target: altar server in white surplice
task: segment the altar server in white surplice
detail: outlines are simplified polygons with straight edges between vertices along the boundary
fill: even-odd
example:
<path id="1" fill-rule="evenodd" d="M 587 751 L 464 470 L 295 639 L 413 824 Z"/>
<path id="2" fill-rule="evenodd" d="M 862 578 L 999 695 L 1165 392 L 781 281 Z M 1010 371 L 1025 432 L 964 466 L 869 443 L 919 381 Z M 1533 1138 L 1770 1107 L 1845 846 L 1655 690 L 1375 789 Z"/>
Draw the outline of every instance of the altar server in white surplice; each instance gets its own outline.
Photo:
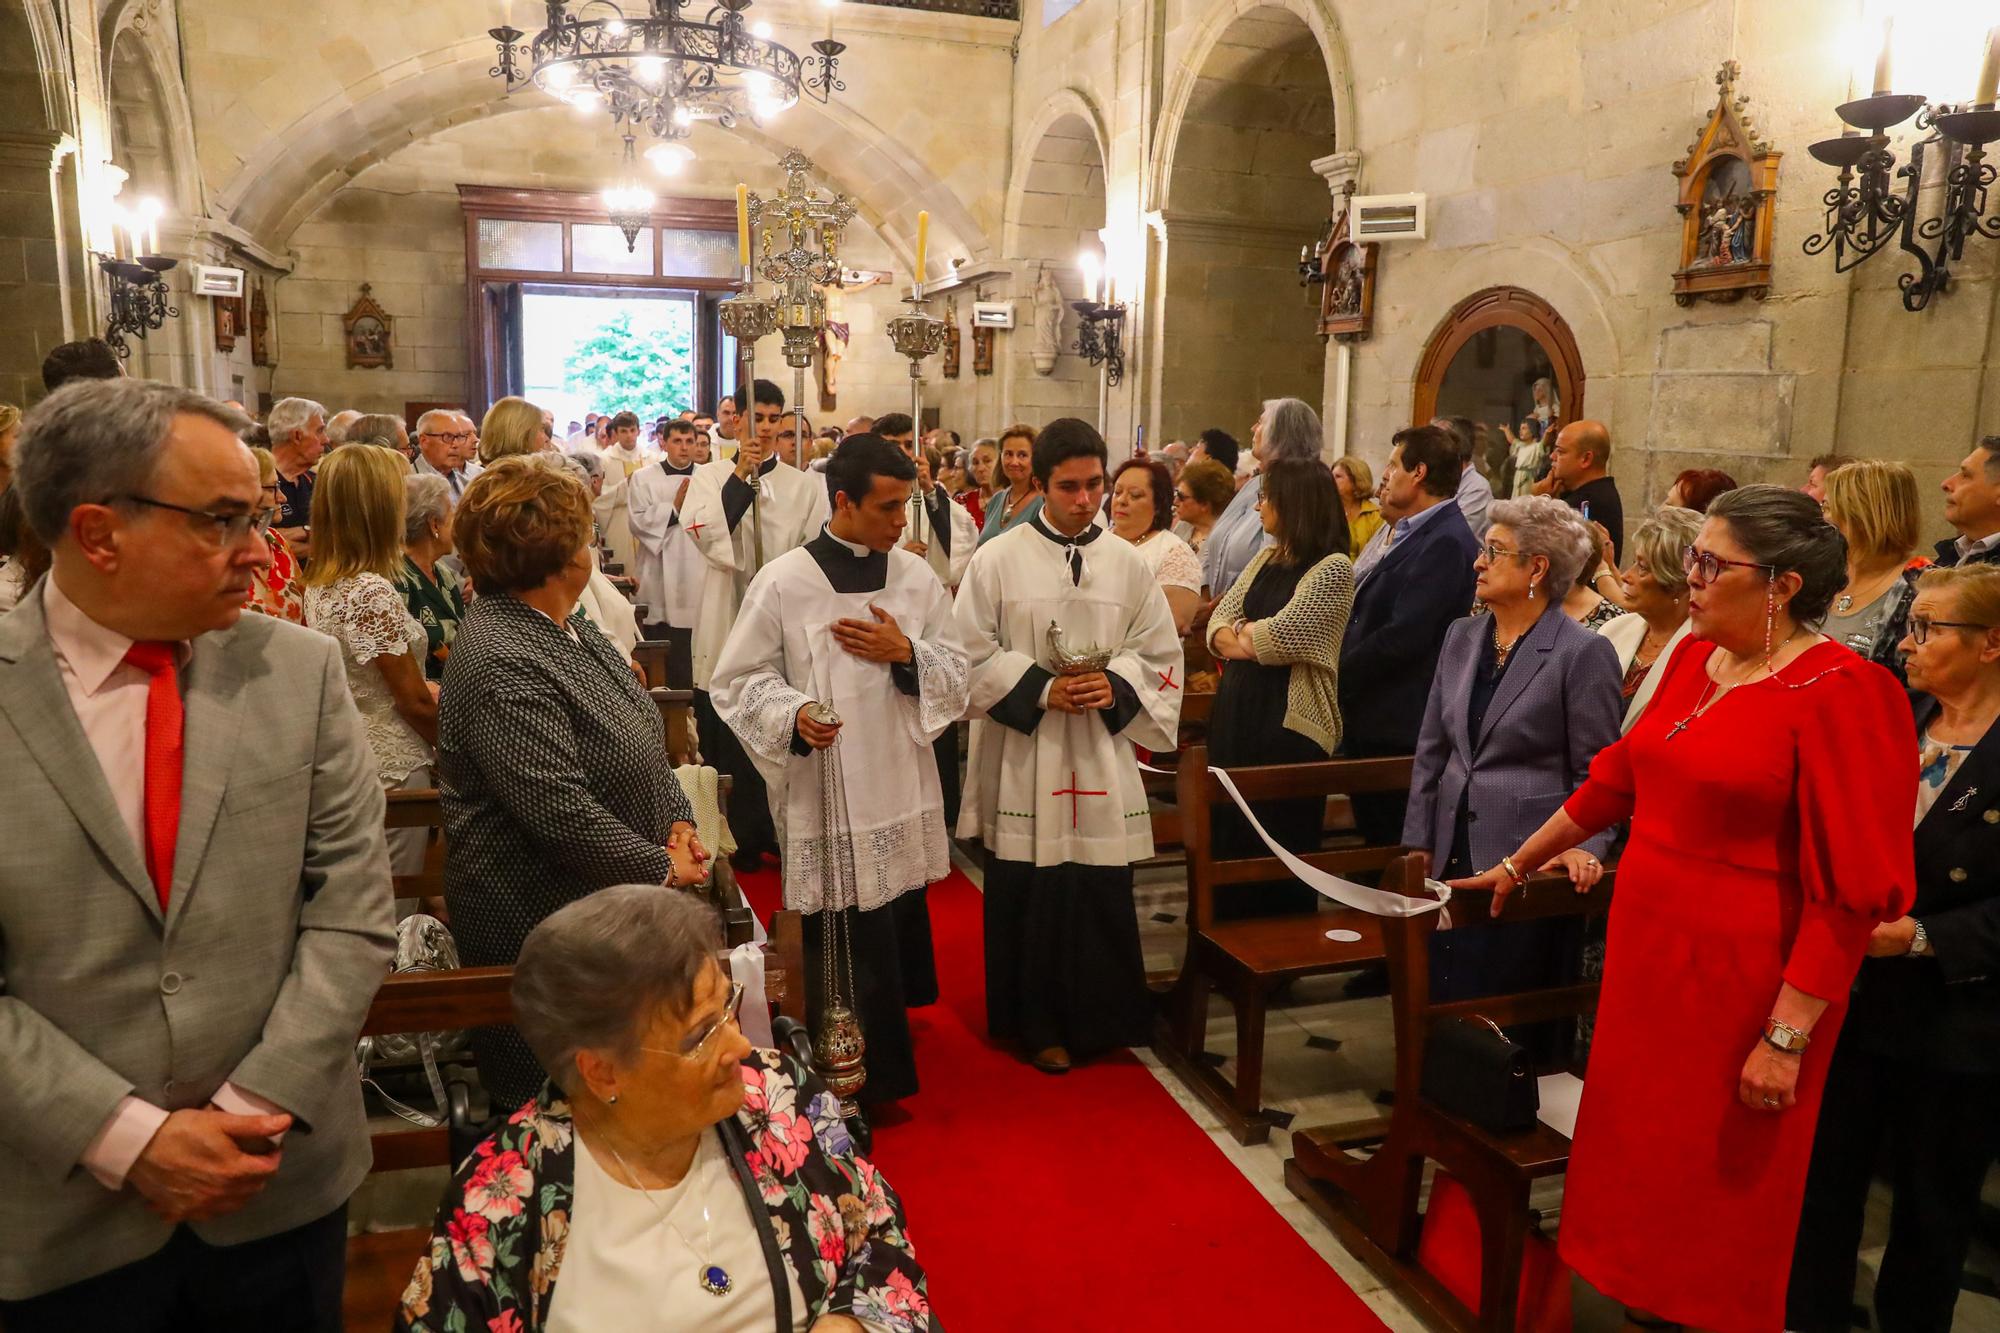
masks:
<path id="1" fill-rule="evenodd" d="M 623 411 L 611 418 L 610 445 L 602 450 L 603 484 L 593 504 L 594 516 L 611 558 L 622 563 L 634 561 L 634 543 L 629 527 L 629 480 L 654 462 L 655 454 L 641 441 L 641 424 L 635 412 Z"/>
<path id="2" fill-rule="evenodd" d="M 716 716 L 709 694 L 711 676 L 750 582 L 761 569 L 819 534 L 829 519 L 829 502 L 823 474 L 799 470 L 796 459 L 781 459 L 776 452 L 777 429 L 785 407 L 784 393 L 773 382 L 759 378 L 754 385 L 754 409 L 733 461 L 719 458 L 696 468 L 681 515 L 681 525 L 694 540 L 707 565 L 692 643 L 696 716 L 702 753 L 718 770 L 734 777 L 727 814 L 739 849 L 730 859 L 738 871 L 756 869 L 777 847 L 762 779 L 728 728 Z"/>
<path id="3" fill-rule="evenodd" d="M 691 421 L 667 422 L 663 458 L 633 476 L 628 486 L 629 524 L 635 545 L 639 603 L 646 605 L 649 626 L 662 627 L 669 646 L 668 683 L 678 689 L 691 685 L 691 639 L 700 606 L 706 563 L 680 519 L 696 468 L 693 459 L 697 431 Z"/>
<path id="4" fill-rule="evenodd" d="M 891 1101 L 917 1092 L 917 1078 L 905 1010 L 938 998 L 924 888 L 950 872 L 948 831 L 930 745 L 965 712 L 968 688 L 966 655 L 955 626 L 950 596 L 921 559 L 899 548 L 915 468 L 882 438 L 866 433 L 845 439 L 826 468 L 835 503 L 826 532 L 769 564 L 753 581 L 711 680 L 716 711 L 747 749 L 766 782 L 783 850 L 785 904 L 805 915 L 809 1009 L 819 1005 L 827 904 L 844 911 L 853 946 L 855 996 L 867 1044 L 865 1102 Z M 841 786 L 831 810 L 826 804 L 821 752 L 830 746 Z M 805 712 L 814 701 L 832 704 L 840 722 L 824 726 Z"/>
<path id="5" fill-rule="evenodd" d="M 971 661 L 975 735 L 959 835 L 981 840 L 987 850 L 984 901 L 988 1020 L 993 1037 L 1017 1039 L 1038 1069 L 1061 1073 L 1077 1057 L 1150 1041 L 1152 1021 L 1132 893 L 1132 862 L 1152 855 L 1150 818 L 1133 746 L 1169 753 L 1176 749 L 1183 669 L 1180 639 L 1164 595 L 1139 552 L 1094 524 L 1104 493 L 1106 448 L 1094 427 L 1065 418 L 1045 426 L 1034 444 L 1033 467 L 1047 500 L 1039 516 L 981 545 L 961 586 L 954 611 Z M 1053 622 L 1068 653 L 1108 652 L 1106 670 L 1060 675 L 1048 635 Z"/>
<path id="6" fill-rule="evenodd" d="M 924 559 L 948 589 L 957 590 L 978 542 L 979 530 L 970 513 L 936 482 L 932 454 L 917 443 L 914 422 L 908 414 L 892 413 L 877 419 L 874 431 L 913 460 L 919 476 L 908 509 L 904 548 Z"/>

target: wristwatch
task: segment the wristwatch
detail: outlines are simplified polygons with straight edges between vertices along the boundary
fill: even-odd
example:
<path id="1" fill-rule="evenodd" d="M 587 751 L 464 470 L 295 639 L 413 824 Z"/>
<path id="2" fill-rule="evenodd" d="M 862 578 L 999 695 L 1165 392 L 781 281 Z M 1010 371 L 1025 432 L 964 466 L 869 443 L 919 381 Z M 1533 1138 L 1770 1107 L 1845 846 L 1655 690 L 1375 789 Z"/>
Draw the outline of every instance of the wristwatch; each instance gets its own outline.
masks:
<path id="1" fill-rule="evenodd" d="M 1913 933 L 1909 950 L 1909 956 L 1914 957 L 1927 956 L 1931 952 L 1929 939 L 1924 924 L 1919 920 L 1913 920 Z"/>
<path id="2" fill-rule="evenodd" d="M 1765 1042 L 1782 1053 L 1800 1054 L 1808 1047 L 1810 1039 L 1808 1034 L 1773 1017 L 1767 1019 L 1762 1035 Z"/>

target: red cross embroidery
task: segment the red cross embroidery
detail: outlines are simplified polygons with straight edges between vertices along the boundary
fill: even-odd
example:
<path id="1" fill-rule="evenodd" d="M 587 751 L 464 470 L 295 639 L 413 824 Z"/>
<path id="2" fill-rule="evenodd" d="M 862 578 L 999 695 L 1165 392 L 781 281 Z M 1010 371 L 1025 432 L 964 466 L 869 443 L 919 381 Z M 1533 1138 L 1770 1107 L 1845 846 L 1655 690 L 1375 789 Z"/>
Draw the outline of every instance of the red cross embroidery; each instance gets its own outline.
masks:
<path id="1" fill-rule="evenodd" d="M 1176 689 L 1180 688 L 1173 678 L 1173 670 L 1171 666 L 1165 673 L 1155 673 L 1160 675 L 1160 689 Z"/>
<path id="2" fill-rule="evenodd" d="M 1105 791 L 1084 790 L 1078 789 L 1076 771 L 1072 770 L 1070 788 L 1056 790 L 1050 794 L 1059 797 L 1068 794 L 1072 799 L 1072 829 L 1078 828 L 1078 798 L 1084 796 L 1104 796 L 1109 794 Z"/>
<path id="3" fill-rule="evenodd" d="M 684 528 L 691 537 L 697 537 L 700 530 L 707 525 L 704 523 L 696 523 L 692 524 L 683 524 Z"/>

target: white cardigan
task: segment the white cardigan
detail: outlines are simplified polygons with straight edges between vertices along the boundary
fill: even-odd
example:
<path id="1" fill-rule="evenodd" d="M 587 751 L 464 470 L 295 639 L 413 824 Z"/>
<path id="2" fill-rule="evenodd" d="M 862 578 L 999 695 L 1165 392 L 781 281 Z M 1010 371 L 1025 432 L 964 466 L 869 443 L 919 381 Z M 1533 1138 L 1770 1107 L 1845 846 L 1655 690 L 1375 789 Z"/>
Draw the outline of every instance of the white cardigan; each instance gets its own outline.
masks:
<path id="1" fill-rule="evenodd" d="M 1622 722 L 1621 732 L 1628 732 L 1651 701 L 1662 676 L 1662 668 L 1689 633 L 1690 622 L 1684 621 L 1663 647 L 1629 703 Z M 1636 613 L 1627 613 L 1608 622 L 1598 632 L 1616 648 L 1621 674 L 1629 669 L 1648 628 L 1644 617 Z"/>

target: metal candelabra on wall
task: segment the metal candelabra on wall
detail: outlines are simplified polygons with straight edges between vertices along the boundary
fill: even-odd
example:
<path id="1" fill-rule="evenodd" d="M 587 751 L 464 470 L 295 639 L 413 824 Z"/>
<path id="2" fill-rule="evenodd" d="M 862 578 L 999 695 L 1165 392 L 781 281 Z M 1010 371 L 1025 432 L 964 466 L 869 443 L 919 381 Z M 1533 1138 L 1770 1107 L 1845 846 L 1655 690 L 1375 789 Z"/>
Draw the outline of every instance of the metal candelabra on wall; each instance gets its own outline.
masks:
<path id="1" fill-rule="evenodd" d="M 1995 81 L 2000 75 L 2000 27 L 1988 34 L 1986 60 L 1971 104 L 1932 103 L 1926 96 L 1891 91 L 1889 28 L 1885 26 L 1883 51 L 1876 66 L 1875 93 L 1835 108 L 1845 128 L 1840 136 L 1812 144 L 1808 150 L 1816 160 L 1838 169 L 1836 184 L 1825 193 L 1824 229 L 1804 241 L 1804 253 L 1815 256 L 1832 249 L 1836 272 L 1849 271 L 1895 243 L 1918 262 L 1918 270 L 1898 278 L 1906 310 L 1922 311 L 1934 295 L 1948 288 L 1953 264 L 1962 260 L 1966 243 L 1975 236 L 2000 240 L 2000 214 L 1987 216 L 1988 195 L 1997 175 L 1994 164 L 1986 160 L 1986 146 L 2000 139 L 2000 110 L 1995 109 Z M 1941 207 L 1934 215 L 1920 217 L 1929 155 L 1943 154 Z M 1907 163 L 1898 169 L 1887 131 L 1912 119 L 1921 136 L 1910 145 Z"/>
<path id="2" fill-rule="evenodd" d="M 99 257 L 99 267 L 108 276 L 109 312 L 104 338 L 121 359 L 129 357 L 131 349 L 126 334 L 145 339 L 150 331 L 164 327 L 166 321 L 179 315 L 178 308 L 169 304 L 170 289 L 164 275 L 178 265 L 176 259 L 155 255 L 142 255 L 130 261 L 106 257 Z"/>

